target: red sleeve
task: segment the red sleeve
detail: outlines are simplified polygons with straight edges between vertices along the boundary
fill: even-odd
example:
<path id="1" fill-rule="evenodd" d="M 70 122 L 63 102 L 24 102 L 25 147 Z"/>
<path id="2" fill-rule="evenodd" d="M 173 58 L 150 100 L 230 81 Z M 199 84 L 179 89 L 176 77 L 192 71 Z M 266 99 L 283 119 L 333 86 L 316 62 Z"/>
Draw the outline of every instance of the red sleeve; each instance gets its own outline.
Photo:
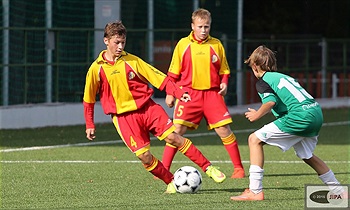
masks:
<path id="1" fill-rule="evenodd" d="M 160 87 L 159 90 L 161 90 L 161 91 L 165 89 L 165 90 L 168 95 L 172 95 L 179 99 L 182 97 L 185 92 L 175 84 L 169 76 L 167 76 Z"/>
<path id="2" fill-rule="evenodd" d="M 224 75 L 220 75 L 221 81 L 221 83 L 226 83 L 224 84 L 228 85 L 228 81 L 230 76 L 229 74 L 222 74 Z"/>
<path id="3" fill-rule="evenodd" d="M 86 126 L 86 129 L 91 128 L 95 128 L 94 121 L 94 103 L 88 103 L 84 101 L 83 100 L 84 110 L 84 114 Z"/>

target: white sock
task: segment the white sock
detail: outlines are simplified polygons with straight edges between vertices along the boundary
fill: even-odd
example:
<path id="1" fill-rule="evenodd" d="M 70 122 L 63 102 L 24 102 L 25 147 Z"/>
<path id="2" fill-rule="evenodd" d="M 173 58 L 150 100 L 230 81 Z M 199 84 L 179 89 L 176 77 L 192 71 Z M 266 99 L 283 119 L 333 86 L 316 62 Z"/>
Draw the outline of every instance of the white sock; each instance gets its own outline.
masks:
<path id="1" fill-rule="evenodd" d="M 332 170 L 329 170 L 329 171 L 319 176 L 319 177 L 322 181 L 324 184 L 329 185 L 330 190 L 335 194 L 340 194 L 344 192 L 344 190 L 342 186 L 339 186 L 340 184 L 338 180 L 335 177 L 334 172 L 333 174 Z"/>
<path id="2" fill-rule="evenodd" d="M 264 169 L 263 169 L 256 165 L 251 165 L 249 170 L 250 176 L 249 174 L 250 185 L 249 183 L 249 188 L 253 193 L 257 194 L 261 192 L 263 187 L 262 186 L 262 181 L 263 177 Z"/>

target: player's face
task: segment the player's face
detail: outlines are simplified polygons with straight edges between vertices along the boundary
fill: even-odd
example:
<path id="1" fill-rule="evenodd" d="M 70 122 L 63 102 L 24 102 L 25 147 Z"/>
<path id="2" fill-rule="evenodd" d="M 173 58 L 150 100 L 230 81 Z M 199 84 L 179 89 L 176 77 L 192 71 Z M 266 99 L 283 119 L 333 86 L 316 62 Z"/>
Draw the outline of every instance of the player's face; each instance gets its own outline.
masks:
<path id="1" fill-rule="evenodd" d="M 124 49 L 126 44 L 126 37 L 119 36 L 115 35 L 110 39 L 105 38 L 104 41 L 107 47 L 107 51 L 113 58 L 114 59 L 117 57 L 119 57 Z"/>
<path id="2" fill-rule="evenodd" d="M 191 25 L 194 33 L 195 38 L 198 40 L 204 40 L 209 36 L 210 28 L 210 20 L 208 19 L 204 19 L 196 18 Z"/>

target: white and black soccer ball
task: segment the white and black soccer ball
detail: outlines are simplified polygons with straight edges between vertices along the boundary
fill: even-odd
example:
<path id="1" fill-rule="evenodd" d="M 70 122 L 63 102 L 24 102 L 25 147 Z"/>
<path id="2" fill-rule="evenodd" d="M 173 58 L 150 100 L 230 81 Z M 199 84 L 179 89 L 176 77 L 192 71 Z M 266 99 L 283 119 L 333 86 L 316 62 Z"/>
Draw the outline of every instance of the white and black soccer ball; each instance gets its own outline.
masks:
<path id="1" fill-rule="evenodd" d="M 180 168 L 174 173 L 174 184 L 177 191 L 177 192 L 182 193 L 195 193 L 199 190 L 200 190 L 202 183 L 202 177 L 199 171 L 195 168 L 191 166 L 184 166 Z"/>

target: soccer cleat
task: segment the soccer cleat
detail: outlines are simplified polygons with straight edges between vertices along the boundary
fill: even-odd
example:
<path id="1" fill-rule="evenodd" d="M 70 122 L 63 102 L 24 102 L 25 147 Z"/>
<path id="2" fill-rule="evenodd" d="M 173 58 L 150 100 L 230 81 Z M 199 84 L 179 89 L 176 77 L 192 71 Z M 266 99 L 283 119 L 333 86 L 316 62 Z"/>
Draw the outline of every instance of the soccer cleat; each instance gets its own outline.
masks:
<path id="1" fill-rule="evenodd" d="M 208 166 L 206 171 L 205 173 L 216 182 L 218 183 L 222 183 L 226 178 L 226 175 L 220 171 L 215 167 L 211 165 L 209 166 Z"/>
<path id="2" fill-rule="evenodd" d="M 177 192 L 174 184 L 173 181 L 167 185 L 167 189 L 166 189 L 165 193 L 169 194 L 173 194 Z"/>
<path id="3" fill-rule="evenodd" d="M 242 194 L 238 196 L 234 196 L 230 197 L 231 200 L 240 201 L 255 201 L 264 200 L 264 194 L 262 190 L 261 192 L 257 194 L 253 193 L 250 189 L 245 189 L 245 190 Z"/>
<path id="4" fill-rule="evenodd" d="M 243 168 L 235 168 L 233 173 L 231 177 L 233 179 L 243 178 L 245 177 L 245 173 Z"/>

